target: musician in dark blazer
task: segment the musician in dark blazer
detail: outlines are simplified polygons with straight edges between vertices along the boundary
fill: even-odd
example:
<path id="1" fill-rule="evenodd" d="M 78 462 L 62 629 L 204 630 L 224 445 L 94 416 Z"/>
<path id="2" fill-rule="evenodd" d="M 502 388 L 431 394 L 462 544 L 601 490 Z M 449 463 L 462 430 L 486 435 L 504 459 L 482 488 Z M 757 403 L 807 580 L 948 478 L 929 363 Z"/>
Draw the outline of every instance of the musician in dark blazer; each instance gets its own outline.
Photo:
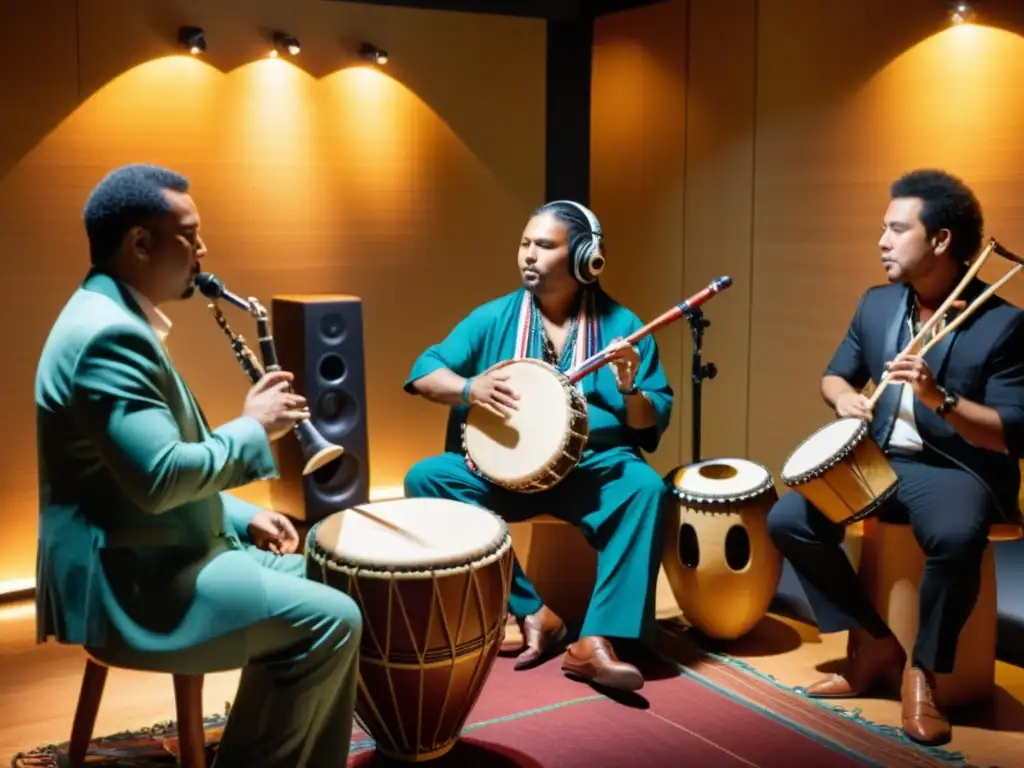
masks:
<path id="1" fill-rule="evenodd" d="M 1020 457 L 1024 452 L 1024 312 L 993 295 L 923 357 L 912 353 L 895 360 L 958 285 L 982 245 L 983 215 L 974 194 L 959 180 L 941 171 L 919 170 L 894 182 L 879 247 L 889 285 L 872 287 L 863 294 L 846 335 L 824 373 L 821 393 L 839 417 L 865 417 L 900 481 L 895 495 L 878 514 L 883 520 L 909 523 L 927 558 L 920 590 L 920 623 L 916 643 L 902 682 L 903 728 L 908 737 L 925 744 L 943 743 L 950 737 L 950 726 L 933 700 L 934 674 L 952 672 L 960 633 L 974 606 L 979 592 L 981 564 L 991 523 L 1019 520 Z M 903 669 L 907 657 L 892 632 L 872 606 L 841 546 L 844 528 L 831 522 L 797 492 L 785 493 L 768 515 L 770 536 L 798 574 L 823 633 L 851 630 L 851 650 L 844 673 L 811 684 L 808 695 L 824 697 L 857 696 Z M 988 286 L 975 278 L 934 332 L 938 331 Z M 861 389 L 871 380 L 877 383 L 886 375 L 892 379 L 871 413 Z"/>

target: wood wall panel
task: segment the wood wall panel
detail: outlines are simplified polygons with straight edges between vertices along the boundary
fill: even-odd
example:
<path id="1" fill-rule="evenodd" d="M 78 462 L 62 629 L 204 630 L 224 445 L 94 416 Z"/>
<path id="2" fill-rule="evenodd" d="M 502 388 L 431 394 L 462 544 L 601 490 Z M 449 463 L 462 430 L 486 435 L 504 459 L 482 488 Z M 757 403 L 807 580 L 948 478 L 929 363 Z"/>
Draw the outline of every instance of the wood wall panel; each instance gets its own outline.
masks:
<path id="1" fill-rule="evenodd" d="M 674 0 L 599 18 L 595 25 L 592 97 L 591 170 L 591 204 L 604 229 L 609 264 L 601 280 L 608 292 L 635 312 L 646 323 L 684 299 L 683 227 L 685 104 L 685 77 L 686 1 Z M 664 474 L 680 463 L 684 390 L 689 377 L 682 352 L 688 331 L 683 321 L 659 330 L 656 337 L 664 368 L 676 395 L 672 422 L 657 452 L 650 457 L 652 465 Z"/>
<path id="2" fill-rule="evenodd" d="M 742 456 L 763 463 L 777 476 L 791 450 L 832 416 L 818 395 L 821 373 L 842 337 L 861 293 L 882 280 L 877 240 L 891 181 L 911 168 L 934 165 L 960 175 L 977 191 L 985 211 L 987 232 L 1018 253 L 1024 250 L 1024 94 L 1018 86 L 1024 73 L 1024 5 L 1010 0 L 984 3 L 982 25 L 951 28 L 942 5 L 931 1 L 822 3 L 811 0 L 693 0 L 668 2 L 608 17 L 598 27 L 594 84 L 595 117 L 603 114 L 611 126 L 594 121 L 594 195 L 604 221 L 643 223 L 636 210 L 678 207 L 678 194 L 638 183 L 661 174 L 660 163 L 685 166 L 682 245 L 671 243 L 684 262 L 684 296 L 720 274 L 732 274 L 735 286 L 705 307 L 712 324 L 705 342 L 705 357 L 720 367 L 719 379 L 704 383 L 703 456 Z M 637 64 L 663 48 L 669 11 L 687 14 L 686 35 L 674 38 L 683 54 L 665 58 L 659 109 L 685 113 L 685 128 L 665 147 L 641 135 L 639 126 L 655 122 L 644 102 L 645 75 Z M 677 348 L 679 459 L 690 459 L 690 339 L 684 325 Z M 1001 293 L 1024 306 L 1024 282 L 1016 281 Z M 633 272 L 658 273 L 665 250 Z M 996 259 L 981 274 L 990 281 L 1002 274 L 1005 265 Z M 660 297 L 667 281 L 650 281 L 643 290 Z M 621 236 L 618 222 L 608 237 Z"/>
<path id="3" fill-rule="evenodd" d="M 414 358 L 475 306 L 516 287 L 515 251 L 528 212 L 544 200 L 545 25 L 541 20 L 309 1 L 292 2 L 80 0 L 76 28 L 74 1 L 5 5 L 0 43 L 21 35 L 39 46 L 39 56 L 17 57 L 33 46 L 0 50 L 1 83 L 22 78 L 16 92 L 2 91 L 6 104 L 18 97 L 18 119 L 0 124 L 0 153 L 0 174 L 0 233 L 6 252 L 0 276 L 8 290 L 0 318 L 12 332 L 1 390 L 10 410 L 0 472 L 10 541 L 0 564 L 0 582 L 34 573 L 37 502 L 32 384 L 39 350 L 57 313 L 85 273 L 89 262 L 80 213 L 89 191 L 107 171 L 127 162 L 146 161 L 168 165 L 190 176 L 210 251 L 206 265 L 242 295 L 257 295 L 266 305 L 278 293 L 350 293 L 363 297 L 373 486 L 399 485 L 410 464 L 441 449 L 446 410 L 407 395 L 401 388 Z M 170 352 L 215 425 L 237 416 L 248 383 L 225 339 L 199 299 L 171 306 Z M 303 54 L 293 62 L 266 59 L 265 36 L 276 27 L 300 38 Z M 172 44 L 179 24 L 202 25 L 209 49 L 201 59 L 178 55 Z M 351 57 L 363 39 L 378 44 L 392 54 L 388 66 L 379 70 Z M 235 492 L 258 502 L 270 501 L 266 485 L 256 484 Z M 237 312 L 228 319 L 249 340 L 256 339 L 251 321 Z"/>
<path id="4" fill-rule="evenodd" d="M 1017 250 L 1023 245 L 1020 212 L 1024 202 L 1024 95 L 1017 86 L 1024 64 L 1024 38 L 1018 33 L 966 26 L 951 29 L 931 2 L 839 4 L 826 10 L 812 0 L 769 0 L 760 6 L 755 184 L 754 285 L 749 428 L 751 457 L 778 471 L 796 445 L 832 417 L 819 395 L 820 375 L 841 339 L 861 294 L 869 285 L 883 283 L 877 241 L 891 181 L 915 167 L 940 167 L 962 176 L 978 194 L 987 213 L 987 230 Z M 1019 282 L 1002 293 L 1020 304 L 1024 288 Z M 1001 273 L 986 268 L 983 277 Z"/>
<path id="5" fill-rule="evenodd" d="M 750 342 L 750 302 L 753 294 L 752 231 L 753 203 L 754 126 L 757 0 L 724 0 L 715 3 L 691 2 L 686 140 L 685 250 L 685 294 L 689 296 L 723 274 L 734 278 L 732 287 L 706 304 L 703 312 L 712 325 L 706 330 L 702 355 L 704 363 L 715 363 L 719 376 L 702 384 L 701 458 L 748 456 L 747 412 Z M 682 404 L 683 458 L 692 461 L 692 387 L 687 376 Z M 684 366 L 689 373 L 693 344 L 688 334 L 683 355 Z"/>

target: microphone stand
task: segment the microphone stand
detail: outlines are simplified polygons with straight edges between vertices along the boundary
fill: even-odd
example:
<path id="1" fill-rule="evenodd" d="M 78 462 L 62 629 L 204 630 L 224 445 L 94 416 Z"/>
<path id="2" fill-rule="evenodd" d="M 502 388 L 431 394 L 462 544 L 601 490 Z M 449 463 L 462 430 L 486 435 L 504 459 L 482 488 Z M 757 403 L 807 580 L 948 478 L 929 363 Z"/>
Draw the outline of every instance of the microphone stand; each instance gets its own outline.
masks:
<path id="1" fill-rule="evenodd" d="M 700 462 L 701 439 L 702 383 L 705 378 L 714 379 L 717 375 L 717 367 L 712 363 L 702 364 L 702 345 L 704 330 L 711 325 L 710 321 L 704 318 L 703 312 L 699 307 L 687 314 L 687 319 L 690 325 L 693 339 L 692 362 L 692 462 Z"/>

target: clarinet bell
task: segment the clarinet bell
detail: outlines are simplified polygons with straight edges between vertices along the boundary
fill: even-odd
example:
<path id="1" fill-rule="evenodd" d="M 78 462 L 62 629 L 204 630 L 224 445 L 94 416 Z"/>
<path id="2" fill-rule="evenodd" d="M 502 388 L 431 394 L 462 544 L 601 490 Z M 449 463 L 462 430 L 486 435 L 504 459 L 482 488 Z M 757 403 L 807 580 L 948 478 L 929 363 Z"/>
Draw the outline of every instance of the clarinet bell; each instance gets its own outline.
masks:
<path id="1" fill-rule="evenodd" d="M 297 423 L 296 429 L 305 462 L 302 475 L 308 475 L 337 459 L 344 453 L 344 449 L 326 440 L 308 419 Z"/>

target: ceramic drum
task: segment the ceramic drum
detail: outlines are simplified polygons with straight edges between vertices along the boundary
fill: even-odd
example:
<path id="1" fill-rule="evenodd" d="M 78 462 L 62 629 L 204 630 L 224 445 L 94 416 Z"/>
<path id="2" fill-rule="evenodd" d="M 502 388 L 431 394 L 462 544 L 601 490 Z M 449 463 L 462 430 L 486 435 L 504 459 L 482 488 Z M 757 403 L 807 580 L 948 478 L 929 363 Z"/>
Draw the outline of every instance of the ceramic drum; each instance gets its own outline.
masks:
<path id="1" fill-rule="evenodd" d="M 306 540 L 307 577 L 348 593 L 360 607 L 364 621 L 360 652 L 356 717 L 363 729 L 376 741 L 377 749 L 390 758 L 412 762 L 434 759 L 447 753 L 455 744 L 489 674 L 503 638 L 511 581 L 513 555 L 508 527 L 499 517 L 478 507 L 454 501 L 416 498 L 369 503 L 338 512 L 313 525 Z"/>
<path id="2" fill-rule="evenodd" d="M 518 359 L 497 364 L 488 370 L 499 370 L 508 375 L 508 384 L 520 395 L 519 408 L 507 420 L 479 406 L 472 406 L 463 428 L 463 447 L 467 458 L 474 468 L 490 481 L 507 489 L 523 492 L 539 492 L 555 486 L 578 464 L 589 437 L 589 424 L 586 400 L 566 376 L 548 363 L 532 359 Z"/>
<path id="3" fill-rule="evenodd" d="M 816 508 L 833 522 L 848 525 L 872 516 L 897 491 L 898 479 L 887 458 L 871 436 L 867 422 L 861 419 L 849 417 L 837 420 L 819 429 L 795 449 L 783 466 L 781 476 L 784 483 L 801 494 Z"/>
<path id="4" fill-rule="evenodd" d="M 766 614 L 781 577 L 782 558 L 767 534 L 767 515 L 778 497 L 770 472 L 759 464 L 742 459 L 722 458 L 707 460 L 677 468 L 666 478 L 676 500 L 667 516 L 662 563 L 667 579 L 686 621 L 708 636 L 721 639 L 735 639 L 749 632 Z"/>

